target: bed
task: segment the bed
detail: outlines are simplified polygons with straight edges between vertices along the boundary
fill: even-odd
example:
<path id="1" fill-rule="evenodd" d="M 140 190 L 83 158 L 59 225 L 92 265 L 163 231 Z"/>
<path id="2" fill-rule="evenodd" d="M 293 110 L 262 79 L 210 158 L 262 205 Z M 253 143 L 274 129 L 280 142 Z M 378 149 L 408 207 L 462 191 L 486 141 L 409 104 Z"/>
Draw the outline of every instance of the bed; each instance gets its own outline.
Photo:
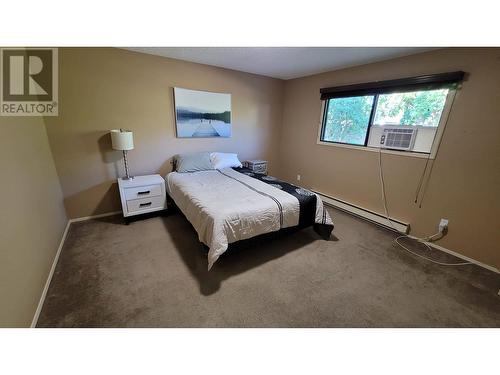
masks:
<path id="1" fill-rule="evenodd" d="M 314 193 L 308 190 L 279 180 L 271 176 L 256 174 L 245 168 L 226 168 L 214 170 L 207 170 L 188 173 L 171 172 L 165 177 L 167 190 L 169 196 L 194 227 L 201 242 L 208 246 L 208 269 L 210 270 L 219 257 L 227 250 L 230 243 L 293 227 L 303 228 L 313 226 L 317 233 L 325 239 L 329 238 L 333 228 L 333 223 L 320 198 Z"/>

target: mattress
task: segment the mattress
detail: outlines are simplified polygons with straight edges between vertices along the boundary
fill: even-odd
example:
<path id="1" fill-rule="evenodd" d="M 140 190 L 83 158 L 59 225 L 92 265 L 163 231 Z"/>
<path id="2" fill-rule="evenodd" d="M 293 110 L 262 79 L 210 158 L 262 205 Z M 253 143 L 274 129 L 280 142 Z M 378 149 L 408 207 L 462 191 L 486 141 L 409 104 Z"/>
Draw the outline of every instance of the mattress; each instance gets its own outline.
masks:
<path id="1" fill-rule="evenodd" d="M 318 232 L 327 238 L 333 229 L 333 223 L 320 198 L 313 192 L 279 180 L 271 176 L 255 174 L 245 168 L 227 168 L 227 169 L 203 171 L 188 173 L 171 172 L 166 177 L 167 192 L 195 229 L 201 242 L 209 246 L 208 259 L 208 270 L 227 249 L 230 243 L 291 227 L 305 227 L 313 225 Z"/>

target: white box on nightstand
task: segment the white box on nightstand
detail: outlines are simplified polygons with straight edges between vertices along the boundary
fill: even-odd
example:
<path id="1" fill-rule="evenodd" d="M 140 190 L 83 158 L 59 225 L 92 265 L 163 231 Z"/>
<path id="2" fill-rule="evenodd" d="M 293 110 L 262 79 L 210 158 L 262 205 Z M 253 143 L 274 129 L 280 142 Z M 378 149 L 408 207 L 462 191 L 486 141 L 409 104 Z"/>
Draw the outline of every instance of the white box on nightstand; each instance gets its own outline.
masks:
<path id="1" fill-rule="evenodd" d="M 160 175 L 156 174 L 157 175 L 135 176 L 133 179 L 129 180 L 118 179 L 119 188 L 123 214 L 125 218 L 136 215 L 163 210 L 167 209 L 166 196 L 165 181 Z"/>

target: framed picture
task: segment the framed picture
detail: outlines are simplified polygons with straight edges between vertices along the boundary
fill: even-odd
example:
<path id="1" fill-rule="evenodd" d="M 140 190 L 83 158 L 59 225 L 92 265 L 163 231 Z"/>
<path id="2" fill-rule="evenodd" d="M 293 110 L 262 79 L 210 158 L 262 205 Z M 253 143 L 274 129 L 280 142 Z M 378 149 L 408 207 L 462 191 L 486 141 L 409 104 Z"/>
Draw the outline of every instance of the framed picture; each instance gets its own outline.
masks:
<path id="1" fill-rule="evenodd" d="M 218 93 L 186 89 L 174 87 L 174 94 L 176 126 L 177 137 L 182 138 L 228 137 L 231 137 L 231 94 L 225 93 Z"/>

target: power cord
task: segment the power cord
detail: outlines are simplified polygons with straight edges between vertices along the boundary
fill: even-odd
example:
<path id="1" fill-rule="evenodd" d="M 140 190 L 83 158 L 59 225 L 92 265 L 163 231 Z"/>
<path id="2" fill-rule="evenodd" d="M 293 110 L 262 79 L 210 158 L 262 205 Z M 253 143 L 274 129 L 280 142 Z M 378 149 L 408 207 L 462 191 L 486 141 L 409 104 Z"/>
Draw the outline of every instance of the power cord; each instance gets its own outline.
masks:
<path id="1" fill-rule="evenodd" d="M 437 233 L 425 238 L 413 238 L 405 234 L 394 239 L 395 243 L 408 252 L 416 256 L 427 260 L 433 263 L 444 266 L 461 266 L 473 264 L 471 262 L 449 263 L 443 263 L 417 253 L 413 251 L 401 243 L 400 240 L 406 238 L 413 240 L 424 245 L 429 251 L 433 250 L 427 242 L 432 241 L 438 240 L 444 236 L 444 232 L 439 232 Z M 379 166 L 379 173 L 381 188 L 382 199 L 384 208 L 385 217 L 389 224 L 391 228 L 395 230 L 396 232 L 401 233 L 399 230 L 395 228 L 392 222 L 389 217 L 386 199 L 385 184 L 383 173 L 382 162 L 382 150 L 383 149 L 379 148 L 378 156 Z"/>

